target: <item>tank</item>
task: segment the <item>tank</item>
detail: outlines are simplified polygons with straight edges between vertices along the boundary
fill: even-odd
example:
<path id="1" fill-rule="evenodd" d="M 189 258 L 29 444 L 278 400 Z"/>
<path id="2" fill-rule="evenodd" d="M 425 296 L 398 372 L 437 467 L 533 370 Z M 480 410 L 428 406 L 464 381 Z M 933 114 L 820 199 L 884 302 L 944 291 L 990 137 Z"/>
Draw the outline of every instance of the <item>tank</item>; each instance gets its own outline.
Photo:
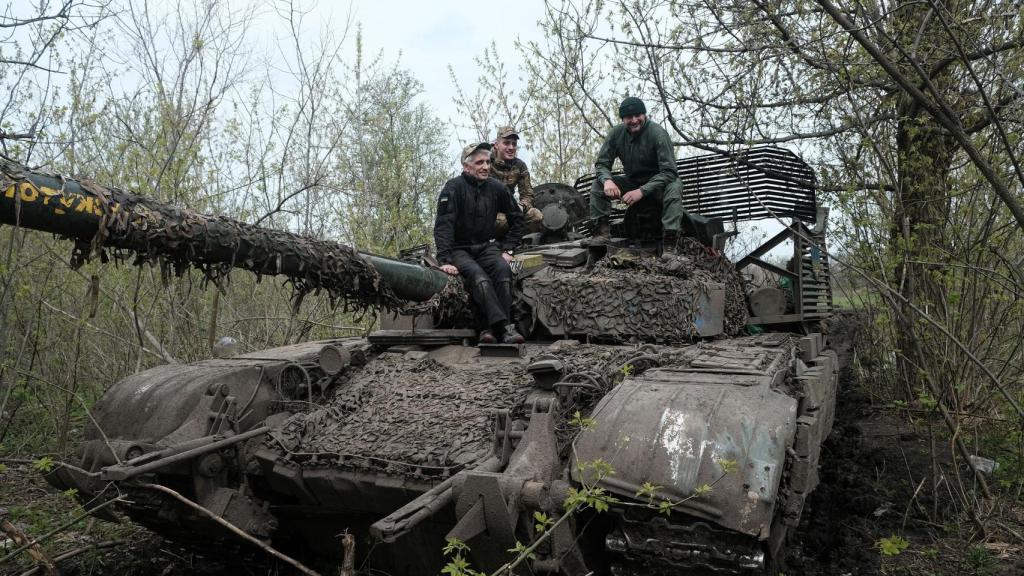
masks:
<path id="1" fill-rule="evenodd" d="M 657 218 L 618 210 L 609 245 L 590 245 L 585 209 L 591 178 L 538 187 L 536 204 L 545 214 L 544 230 L 526 237 L 516 257 L 515 314 L 528 343 L 521 345 L 477 345 L 462 283 L 432 268 L 428 252 L 398 260 L 361 253 L 350 247 L 194 213 L 113 188 L 3 164 L 2 222 L 53 233 L 75 241 L 74 259 L 130 257 L 139 262 L 158 260 L 173 271 L 194 267 L 215 278 L 239 267 L 258 274 L 282 274 L 294 281 L 298 296 L 324 289 L 352 309 L 381 309 L 381 327 L 366 338 L 340 338 L 145 370 L 111 385 L 94 407 L 78 458 L 51 470 L 46 480 L 90 503 L 125 497 L 95 514 L 109 520 L 121 513 L 174 541 L 218 557 L 263 555 L 252 543 L 261 543 L 303 560 L 341 556 L 340 534 L 351 534 L 361 573 L 438 574 L 452 558 L 453 544 L 475 570 L 541 574 L 746 574 L 770 571 L 784 554 L 787 530 L 795 526 L 816 483 L 821 445 L 831 429 L 839 366 L 820 327 L 832 312 L 823 212 L 815 202 L 813 172 L 786 150 L 768 148 L 679 160 L 691 214 L 681 258 L 657 259 Z M 730 233 L 721 224 L 769 215 L 792 218 L 793 223 L 734 263 L 717 253 Z M 782 285 L 751 287 L 744 277 L 753 268 L 786 280 Z M 773 266 L 763 256 L 781 244 L 793 248 L 789 266 Z"/>

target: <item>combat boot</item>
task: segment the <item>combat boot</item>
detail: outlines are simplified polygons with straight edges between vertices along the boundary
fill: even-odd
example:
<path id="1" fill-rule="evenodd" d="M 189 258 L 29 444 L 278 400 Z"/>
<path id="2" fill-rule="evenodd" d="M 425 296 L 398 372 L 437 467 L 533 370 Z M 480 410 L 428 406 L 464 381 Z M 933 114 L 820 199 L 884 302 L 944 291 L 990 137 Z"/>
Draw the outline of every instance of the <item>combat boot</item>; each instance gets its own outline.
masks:
<path id="1" fill-rule="evenodd" d="M 678 232 L 673 230 L 665 230 L 663 237 L 663 243 L 662 254 L 659 261 L 658 266 L 661 272 L 670 275 L 681 277 L 689 277 L 693 267 L 690 259 L 679 252 L 678 239 Z"/>
<path id="2" fill-rule="evenodd" d="M 594 230 L 594 234 L 585 245 L 598 246 L 607 245 L 610 240 L 610 236 L 611 232 L 610 227 L 610 222 L 607 217 L 597 218 Z"/>
<path id="3" fill-rule="evenodd" d="M 663 235 L 662 258 L 669 258 L 678 255 L 678 231 L 674 230 L 665 230 Z"/>
<path id="4" fill-rule="evenodd" d="M 505 327 L 503 341 L 504 344 L 521 344 L 525 342 L 524 337 L 517 331 L 514 323 L 510 323 Z"/>

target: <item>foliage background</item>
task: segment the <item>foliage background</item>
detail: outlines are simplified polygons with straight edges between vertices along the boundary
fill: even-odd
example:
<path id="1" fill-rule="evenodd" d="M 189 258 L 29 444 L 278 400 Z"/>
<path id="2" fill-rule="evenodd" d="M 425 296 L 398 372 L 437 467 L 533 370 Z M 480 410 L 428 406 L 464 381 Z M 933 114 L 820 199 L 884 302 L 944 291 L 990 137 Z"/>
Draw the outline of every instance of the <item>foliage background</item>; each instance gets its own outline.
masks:
<path id="1" fill-rule="evenodd" d="M 476 59 L 481 77 L 466 86 L 451 72 L 453 101 L 464 114 L 456 127 L 489 141 L 494 126 L 512 123 L 524 134 L 535 182 L 570 182 L 586 171 L 623 95 L 645 98 L 652 117 L 672 132 L 682 156 L 772 143 L 800 153 L 819 173 L 822 202 L 832 206 L 831 247 L 840 302 L 868 313 L 870 350 L 857 363 L 873 405 L 915 422 L 937 422 L 934 450 L 944 473 L 932 475 L 922 487 L 975 520 L 992 511 L 991 491 L 1017 501 L 1024 489 L 1024 254 L 1021 230 L 1022 19 L 1020 3 L 1007 1 L 859 0 L 838 6 L 827 0 L 546 0 L 541 41 L 522 41 L 513 54 L 482 46 Z M 184 0 L 170 7 L 143 0 L 45 0 L 9 6 L 0 21 L 0 142 L 3 154 L 23 163 L 115 185 L 201 211 L 334 239 L 382 254 L 429 240 L 434 193 L 455 168 L 449 154 L 453 132 L 422 99 L 423 85 L 414 72 L 365 50 L 357 24 L 311 36 L 301 8 L 283 0 L 246 8 L 216 0 Z M 198 276 L 164 277 L 159 269 L 95 263 L 74 271 L 67 264 L 70 246 L 35 233 L 0 228 L 0 455 L 67 455 L 85 419 L 84 411 L 110 383 L 157 363 L 206 358 L 213 336 L 231 335 L 247 350 L 367 329 L 314 296 L 292 311 L 288 289 L 273 279 L 236 274 L 220 296 Z M 282 36 L 282 66 L 254 58 L 251 29 L 256 10 L 271 10 Z M 991 486 L 970 471 L 972 453 L 1000 462 Z M 99 298 L 90 298 L 92 275 L 99 277 Z"/>

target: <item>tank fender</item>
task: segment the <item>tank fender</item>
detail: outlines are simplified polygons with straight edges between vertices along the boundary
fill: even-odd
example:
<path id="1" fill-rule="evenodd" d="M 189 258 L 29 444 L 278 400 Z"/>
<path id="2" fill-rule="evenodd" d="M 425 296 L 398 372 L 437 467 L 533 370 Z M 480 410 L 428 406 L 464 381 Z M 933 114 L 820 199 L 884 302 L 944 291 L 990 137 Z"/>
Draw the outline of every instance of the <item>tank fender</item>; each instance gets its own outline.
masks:
<path id="1" fill-rule="evenodd" d="M 725 527 L 753 536 L 767 535 L 777 500 L 787 453 L 794 441 L 798 401 L 772 389 L 770 376 L 710 373 L 658 369 L 647 371 L 642 377 L 627 379 L 600 402 L 591 417 L 596 424 L 577 438 L 575 459 L 583 463 L 603 458 L 616 472 L 600 480 L 600 485 L 624 497 L 636 499 L 645 483 L 655 486 L 654 504 L 664 500 L 680 502 L 679 511 L 713 521 Z M 575 461 L 571 468 L 574 481 L 592 481 L 583 477 Z M 713 487 L 709 494 L 691 498 L 704 485 Z M 725 461 L 735 462 L 736 472 L 726 473 Z"/>

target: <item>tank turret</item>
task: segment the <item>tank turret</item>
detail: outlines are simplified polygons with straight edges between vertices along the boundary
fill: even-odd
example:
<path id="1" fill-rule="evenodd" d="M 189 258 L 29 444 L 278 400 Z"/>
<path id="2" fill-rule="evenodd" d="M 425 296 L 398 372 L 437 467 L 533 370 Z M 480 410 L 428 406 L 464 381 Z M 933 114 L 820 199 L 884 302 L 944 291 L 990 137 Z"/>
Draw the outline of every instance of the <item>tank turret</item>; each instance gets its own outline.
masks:
<path id="1" fill-rule="evenodd" d="M 644 235 L 648 216 L 616 211 L 611 246 L 588 246 L 584 204 L 590 180 L 539 188 L 536 205 L 552 218 L 545 230 L 527 239 L 516 257 L 516 317 L 528 340 L 524 345 L 476 345 L 461 284 L 427 265 L 364 254 L 348 246 L 209 216 L 139 197 L 126 191 L 3 164 L 0 222 L 67 236 L 76 243 L 73 260 L 132 254 L 135 262 L 158 260 L 177 270 L 194 267 L 215 278 L 234 268 L 289 277 L 300 293 L 321 289 L 355 307 L 382 309 L 382 327 L 365 338 L 338 338 L 237 355 L 226 345 L 216 357 L 186 365 L 158 366 L 115 382 L 96 404 L 78 459 L 55 468 L 47 480 L 88 500 L 114 493 L 129 496 L 99 514 L 121 513 L 187 546 L 251 556 L 247 542 L 261 542 L 295 555 L 338 556 L 340 532 L 354 533 L 362 567 L 394 574 L 438 573 L 444 565 L 446 537 L 466 543 L 474 568 L 491 571 L 518 559 L 525 574 L 665 574 L 688 570 L 738 574 L 767 570 L 782 553 L 788 528 L 798 523 L 806 497 L 816 485 L 819 450 L 831 427 L 838 363 L 817 326 L 831 311 L 823 217 L 815 202 L 813 173 L 797 158 L 784 150 L 763 149 L 679 160 L 686 191 L 684 204 L 695 216 L 682 257 L 670 262 L 648 256 L 660 234 Z M 767 215 L 794 218 L 791 225 L 735 263 L 705 248 L 728 235 L 720 223 Z M 741 274 L 755 268 L 788 280 L 785 295 L 749 289 Z M 791 266 L 774 266 L 763 257 L 781 244 L 792 247 Z"/>

